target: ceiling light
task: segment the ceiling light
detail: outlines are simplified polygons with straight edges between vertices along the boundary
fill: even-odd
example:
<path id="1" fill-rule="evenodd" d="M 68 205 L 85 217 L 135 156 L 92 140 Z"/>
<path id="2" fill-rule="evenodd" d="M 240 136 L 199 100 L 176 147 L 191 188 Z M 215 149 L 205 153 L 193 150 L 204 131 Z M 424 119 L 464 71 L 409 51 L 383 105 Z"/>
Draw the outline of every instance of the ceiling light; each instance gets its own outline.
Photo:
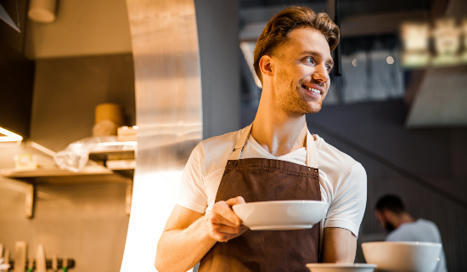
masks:
<path id="1" fill-rule="evenodd" d="M 21 142 L 23 138 L 23 137 L 15 133 L 1 127 L 0 128 L 0 142 Z"/>
<path id="2" fill-rule="evenodd" d="M 12 28 L 16 31 L 20 33 L 21 31 L 19 27 L 13 20 L 8 13 L 4 7 L 0 4 L 0 20 L 3 21 Z M 17 3 L 16 4 L 17 6 Z"/>

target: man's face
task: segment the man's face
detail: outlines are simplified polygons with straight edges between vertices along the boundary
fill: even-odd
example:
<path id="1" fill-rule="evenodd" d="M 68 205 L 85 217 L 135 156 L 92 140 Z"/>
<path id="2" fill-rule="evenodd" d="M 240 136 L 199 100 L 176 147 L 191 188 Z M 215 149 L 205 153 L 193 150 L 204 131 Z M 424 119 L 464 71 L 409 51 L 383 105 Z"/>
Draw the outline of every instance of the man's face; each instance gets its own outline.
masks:
<path id="1" fill-rule="evenodd" d="M 329 46 L 323 34 L 312 28 L 299 28 L 292 31 L 288 34 L 288 40 L 274 49 L 271 60 L 275 68 L 273 71 L 273 83 L 275 95 L 280 107 L 287 112 L 302 114 L 319 112 L 330 85 L 329 73 L 333 66 L 333 62 Z"/>
<path id="2" fill-rule="evenodd" d="M 388 211 L 381 211 L 375 210 L 375 214 L 379 222 L 382 226 L 387 232 L 391 232 L 397 228 L 390 222 L 390 221 L 387 217 L 386 212 Z"/>

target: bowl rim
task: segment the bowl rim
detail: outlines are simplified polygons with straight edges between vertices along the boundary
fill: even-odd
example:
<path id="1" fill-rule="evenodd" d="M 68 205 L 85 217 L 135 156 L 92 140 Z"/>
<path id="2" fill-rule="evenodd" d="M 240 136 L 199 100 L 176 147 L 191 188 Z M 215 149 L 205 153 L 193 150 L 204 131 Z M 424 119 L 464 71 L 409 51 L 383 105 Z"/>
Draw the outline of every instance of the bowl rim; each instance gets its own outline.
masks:
<path id="1" fill-rule="evenodd" d="M 310 267 L 333 268 L 376 268 L 377 266 L 376 264 L 358 263 L 308 263 L 307 262 L 306 267 Z"/>
<path id="2" fill-rule="evenodd" d="M 233 207 L 239 206 L 237 207 L 252 205 L 256 205 L 260 206 L 264 205 L 287 204 L 312 204 L 329 205 L 328 202 L 320 200 L 274 200 L 270 201 L 257 201 L 242 203 L 233 205 Z"/>
<path id="3" fill-rule="evenodd" d="M 441 247 L 441 243 L 432 242 L 414 241 L 374 241 L 370 242 L 364 242 L 362 243 L 362 247 L 366 244 L 374 244 L 372 245 L 381 244 L 385 244 L 400 245 L 404 245 L 419 246 L 417 245 L 428 246 Z"/>

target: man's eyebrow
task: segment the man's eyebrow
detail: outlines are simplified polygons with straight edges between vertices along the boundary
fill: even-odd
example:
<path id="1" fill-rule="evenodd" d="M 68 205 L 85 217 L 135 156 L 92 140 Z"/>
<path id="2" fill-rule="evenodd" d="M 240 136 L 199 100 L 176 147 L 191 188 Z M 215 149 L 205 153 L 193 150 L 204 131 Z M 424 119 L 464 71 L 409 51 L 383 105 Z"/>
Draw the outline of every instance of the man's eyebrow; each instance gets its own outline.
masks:
<path id="1" fill-rule="evenodd" d="M 313 51 L 303 51 L 302 54 L 306 54 L 311 55 L 315 57 L 320 59 L 320 60 L 322 59 L 322 55 L 317 52 Z M 334 62 L 332 58 L 329 58 L 326 62 L 327 64 L 334 65 Z"/>

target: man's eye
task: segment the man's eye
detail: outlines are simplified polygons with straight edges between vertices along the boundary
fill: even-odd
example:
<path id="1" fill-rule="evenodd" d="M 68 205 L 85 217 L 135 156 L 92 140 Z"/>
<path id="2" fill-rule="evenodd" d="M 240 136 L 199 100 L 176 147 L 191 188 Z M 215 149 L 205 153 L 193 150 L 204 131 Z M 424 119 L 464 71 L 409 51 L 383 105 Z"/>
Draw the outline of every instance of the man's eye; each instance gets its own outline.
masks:
<path id="1" fill-rule="evenodd" d="M 316 63 L 313 57 L 309 56 L 310 57 L 306 57 L 305 60 L 306 63 L 315 64 Z"/>
<path id="2" fill-rule="evenodd" d="M 333 67 L 332 65 L 326 65 L 326 69 L 327 71 L 331 71 Z"/>

